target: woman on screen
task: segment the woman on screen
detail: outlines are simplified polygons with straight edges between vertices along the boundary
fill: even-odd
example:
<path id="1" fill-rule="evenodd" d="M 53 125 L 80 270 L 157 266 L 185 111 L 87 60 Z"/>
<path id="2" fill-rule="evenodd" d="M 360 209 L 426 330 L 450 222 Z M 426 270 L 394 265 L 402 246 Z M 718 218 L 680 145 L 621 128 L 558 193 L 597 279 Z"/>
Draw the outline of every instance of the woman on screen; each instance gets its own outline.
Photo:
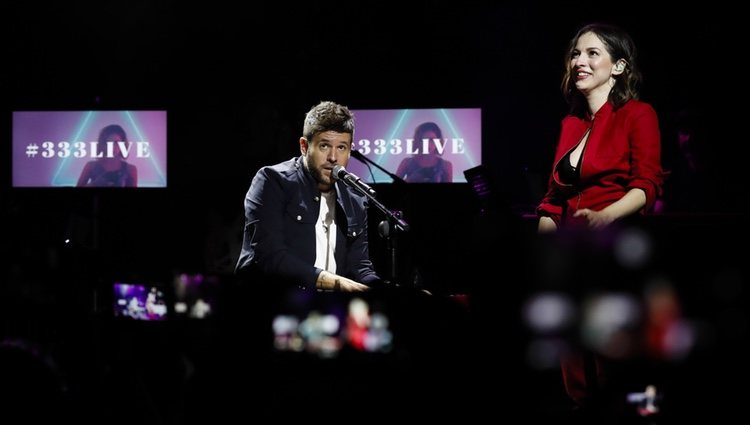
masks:
<path id="1" fill-rule="evenodd" d="M 442 136 L 442 132 L 438 125 L 433 122 L 426 122 L 421 124 L 415 129 L 414 140 L 415 145 L 419 148 L 426 148 L 415 155 L 402 160 L 397 169 L 396 174 L 405 181 L 411 183 L 449 183 L 453 181 L 452 172 L 452 162 L 442 159 L 436 151 L 435 140 L 443 141 Z M 428 141 L 425 146 L 424 140 Z"/>
<path id="2" fill-rule="evenodd" d="M 87 162 L 82 171 L 77 183 L 77 187 L 137 187 L 137 169 L 135 165 L 127 163 L 120 148 L 120 142 L 127 144 L 127 138 L 124 130 L 120 125 L 113 124 L 105 127 L 100 131 L 98 139 L 98 150 L 103 153 L 102 157 Z M 108 149 L 108 142 L 113 147 Z"/>

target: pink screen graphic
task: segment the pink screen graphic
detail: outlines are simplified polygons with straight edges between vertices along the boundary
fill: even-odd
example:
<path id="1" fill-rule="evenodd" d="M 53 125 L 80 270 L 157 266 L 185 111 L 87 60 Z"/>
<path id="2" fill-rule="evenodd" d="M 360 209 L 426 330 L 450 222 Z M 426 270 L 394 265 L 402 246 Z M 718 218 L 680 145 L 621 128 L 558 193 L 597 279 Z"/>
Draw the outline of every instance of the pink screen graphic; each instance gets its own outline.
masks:
<path id="1" fill-rule="evenodd" d="M 90 175 L 87 186 L 104 187 L 145 187 L 160 188 L 167 187 L 167 111 L 14 111 L 12 122 L 12 181 L 13 187 L 75 187 L 83 175 Z"/>
<path id="2" fill-rule="evenodd" d="M 461 108 L 443 109 L 402 109 L 352 110 L 355 120 L 354 149 L 381 167 L 410 183 L 465 183 L 464 170 L 472 168 L 481 163 L 481 108 Z M 392 183 L 392 178 L 376 167 L 352 158 L 346 167 L 348 171 L 355 174 L 368 183 Z"/>

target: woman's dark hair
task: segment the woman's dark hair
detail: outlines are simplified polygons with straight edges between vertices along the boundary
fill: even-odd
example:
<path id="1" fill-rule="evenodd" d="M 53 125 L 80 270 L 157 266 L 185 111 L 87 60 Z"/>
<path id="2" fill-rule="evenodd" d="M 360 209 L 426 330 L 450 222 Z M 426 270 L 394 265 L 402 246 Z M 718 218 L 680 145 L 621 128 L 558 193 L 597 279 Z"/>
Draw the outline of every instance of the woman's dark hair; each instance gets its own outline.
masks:
<path id="1" fill-rule="evenodd" d="M 432 122 L 425 122 L 416 127 L 414 135 L 414 140 L 420 140 L 424 138 L 424 134 L 428 132 L 432 132 L 436 134 L 437 138 L 442 139 L 442 132 L 440 128 L 436 123 Z"/>
<path id="2" fill-rule="evenodd" d="M 561 88 L 566 99 L 571 106 L 571 113 L 580 115 L 586 112 L 587 104 L 583 95 L 575 86 L 576 79 L 574 73 L 575 68 L 571 64 L 571 58 L 580 37 L 587 33 L 593 33 L 601 40 L 610 56 L 613 63 L 623 60 L 625 64 L 625 70 L 619 75 L 615 75 L 615 84 L 610 92 L 608 100 L 612 103 L 615 109 L 619 108 L 629 100 L 639 98 L 639 90 L 642 76 L 636 61 L 637 51 L 632 38 L 624 31 L 618 27 L 612 25 L 599 23 L 592 23 L 582 27 L 570 41 L 565 59 L 565 73 L 562 80 Z"/>
<path id="3" fill-rule="evenodd" d="M 105 127 L 100 131 L 98 138 L 98 143 L 101 145 L 109 141 L 110 137 L 115 134 L 120 136 L 123 141 L 127 141 L 127 137 L 125 131 L 120 125 L 113 124 Z"/>

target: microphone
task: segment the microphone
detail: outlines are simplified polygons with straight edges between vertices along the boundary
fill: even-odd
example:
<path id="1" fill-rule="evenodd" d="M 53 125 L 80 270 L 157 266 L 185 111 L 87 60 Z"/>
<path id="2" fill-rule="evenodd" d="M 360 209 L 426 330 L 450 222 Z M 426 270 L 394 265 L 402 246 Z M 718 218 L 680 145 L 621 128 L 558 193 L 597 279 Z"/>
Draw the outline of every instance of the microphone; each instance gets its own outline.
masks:
<path id="1" fill-rule="evenodd" d="M 343 166 L 339 165 L 335 165 L 332 170 L 332 176 L 334 180 L 339 180 L 343 182 L 354 189 L 366 194 L 368 194 L 373 197 L 375 197 L 376 193 L 370 186 L 363 182 L 361 180 L 358 176 L 347 171 Z"/>

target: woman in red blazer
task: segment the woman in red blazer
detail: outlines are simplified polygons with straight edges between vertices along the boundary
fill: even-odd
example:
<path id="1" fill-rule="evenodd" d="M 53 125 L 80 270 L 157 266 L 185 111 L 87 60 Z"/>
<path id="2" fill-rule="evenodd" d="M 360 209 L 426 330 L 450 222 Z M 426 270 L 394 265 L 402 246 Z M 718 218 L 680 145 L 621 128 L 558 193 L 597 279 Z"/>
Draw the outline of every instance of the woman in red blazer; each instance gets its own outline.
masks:
<path id="1" fill-rule="evenodd" d="M 572 40 L 569 47 L 568 63 L 561 87 L 572 108 L 570 114 L 564 118 L 547 192 L 537 209 L 540 231 L 550 231 L 571 223 L 579 223 L 595 228 L 607 225 L 618 219 L 648 210 L 660 193 L 662 181 L 660 153 L 660 135 L 656 113 L 651 106 L 638 100 L 638 86 L 641 76 L 635 61 L 636 50 L 631 38 L 619 29 L 608 25 L 594 24 L 583 27 Z"/>
<path id="2" fill-rule="evenodd" d="M 619 219 L 644 212 L 651 208 L 661 191 L 662 177 L 660 154 L 660 136 L 657 115 L 651 106 L 638 100 L 638 85 L 642 77 L 635 61 L 636 49 L 631 38 L 619 28 L 601 24 L 591 24 L 580 29 L 570 43 L 562 89 L 572 109 L 563 121 L 547 192 L 537 209 L 539 232 L 555 231 L 562 226 L 578 225 L 587 228 L 601 228 Z M 624 397 L 611 397 L 618 392 L 609 370 L 611 364 L 596 350 L 574 351 L 561 360 L 563 381 L 568 395 L 582 411 L 593 412 L 593 421 L 612 418 L 599 416 L 621 413 Z"/>

